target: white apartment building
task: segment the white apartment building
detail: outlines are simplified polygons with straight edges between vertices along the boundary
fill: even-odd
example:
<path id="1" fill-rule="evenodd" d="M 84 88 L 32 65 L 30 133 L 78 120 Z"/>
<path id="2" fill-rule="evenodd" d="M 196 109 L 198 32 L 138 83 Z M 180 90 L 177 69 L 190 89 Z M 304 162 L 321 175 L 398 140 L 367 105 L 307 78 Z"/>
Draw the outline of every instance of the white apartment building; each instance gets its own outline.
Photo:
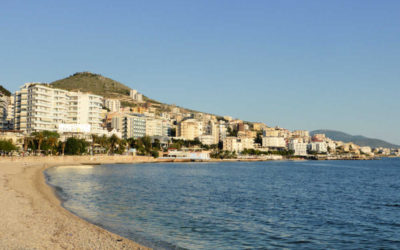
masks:
<path id="1" fill-rule="evenodd" d="M 203 127 L 202 136 L 206 136 L 206 135 L 213 139 L 210 140 L 212 141 L 207 141 L 207 143 L 216 144 L 218 144 L 219 140 L 219 124 L 215 123 L 217 122 L 213 120 L 208 120 L 203 122 Z M 207 138 L 209 138 L 208 137 L 204 137 Z"/>
<path id="2" fill-rule="evenodd" d="M 102 108 L 103 98 L 100 96 L 87 93 L 77 92 L 68 92 L 67 95 L 69 97 L 68 104 L 68 115 L 69 121 L 66 123 L 79 124 L 89 124 L 91 128 L 91 133 L 102 134 Z"/>
<path id="3" fill-rule="evenodd" d="M 8 106 L 9 102 L 9 98 L 1 92 L 0 93 L 0 130 L 4 130 L 8 128 L 7 124 Z"/>
<path id="4" fill-rule="evenodd" d="M 308 144 L 308 150 L 313 152 L 320 153 L 327 153 L 328 149 L 328 147 L 326 143 L 324 142 L 313 142 Z"/>
<path id="5" fill-rule="evenodd" d="M 254 147 L 254 138 L 246 137 L 241 137 L 240 139 L 242 143 L 243 147 L 243 149 L 254 149 L 255 145 Z"/>
<path id="6" fill-rule="evenodd" d="M 286 142 L 284 138 L 285 137 L 263 137 L 262 140 L 262 147 L 269 148 L 286 148 Z"/>
<path id="7" fill-rule="evenodd" d="M 234 137 L 228 136 L 230 137 L 226 137 L 223 141 L 223 150 L 228 151 L 233 151 L 237 153 L 238 153 L 244 150 L 243 145 L 239 137 Z"/>
<path id="8" fill-rule="evenodd" d="M 306 156 L 307 154 L 307 143 L 301 142 L 297 141 L 299 140 L 294 139 L 289 142 L 288 147 L 289 150 L 293 150 L 294 151 L 294 155 L 299 156 Z"/>
<path id="9" fill-rule="evenodd" d="M 110 112 L 119 112 L 120 110 L 121 104 L 119 100 L 117 99 L 105 99 L 104 101 L 104 105 L 109 111 Z"/>
<path id="10" fill-rule="evenodd" d="M 149 136 L 167 136 L 169 135 L 170 127 L 168 120 L 155 118 L 147 117 L 146 120 L 146 135 Z"/>
<path id="11" fill-rule="evenodd" d="M 223 150 L 232 151 L 238 153 L 244 150 L 245 149 L 254 149 L 254 140 L 253 138 L 241 137 L 243 138 L 237 137 L 226 137 L 223 142 Z"/>
<path id="12" fill-rule="evenodd" d="M 216 144 L 215 141 L 215 137 L 212 135 L 201 135 L 199 138 L 200 142 L 204 145 L 211 145 Z"/>
<path id="13" fill-rule="evenodd" d="M 14 95 L 14 129 L 23 131 L 29 133 L 46 130 L 53 131 L 57 131 L 60 124 L 88 124 L 91 126 L 90 133 L 101 133 L 101 127 L 102 121 L 101 117 L 102 101 L 102 97 L 86 93 L 76 92 L 70 92 L 65 90 L 53 88 L 39 83 L 27 83 L 20 88 Z"/>
<path id="14" fill-rule="evenodd" d="M 227 136 L 227 129 L 226 124 L 222 123 L 221 122 L 218 126 L 219 132 L 219 141 L 223 141 Z"/>
<path id="15" fill-rule="evenodd" d="M 57 131 L 59 123 L 68 123 L 68 100 L 67 91 L 59 89 L 54 89 L 38 83 L 28 83 L 19 88 L 21 89 L 14 94 L 15 101 L 14 112 L 14 128 L 29 133 L 46 130 L 53 131 Z"/>
<path id="16" fill-rule="evenodd" d="M 143 95 L 138 92 L 137 90 L 131 89 L 130 92 L 130 97 L 134 100 L 138 102 L 142 102 L 143 100 Z"/>

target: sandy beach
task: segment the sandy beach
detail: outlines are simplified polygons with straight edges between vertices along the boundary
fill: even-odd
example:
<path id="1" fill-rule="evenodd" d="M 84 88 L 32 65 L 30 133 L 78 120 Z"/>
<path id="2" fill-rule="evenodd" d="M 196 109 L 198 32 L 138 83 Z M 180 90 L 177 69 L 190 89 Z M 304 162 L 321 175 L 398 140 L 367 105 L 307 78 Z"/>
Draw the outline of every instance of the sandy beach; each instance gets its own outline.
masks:
<path id="1" fill-rule="evenodd" d="M 69 158 L 56 163 L 51 163 L 51 160 L 38 158 L 37 160 L 33 159 L 10 161 L 3 159 L 0 160 L 0 218 L 1 222 L 0 233 L 0 249 L 149 249 L 132 241 L 107 231 L 84 220 L 74 215 L 62 207 L 61 203 L 54 193 L 52 188 L 46 184 L 43 172 L 46 168 L 57 165 L 68 164 L 80 164 L 75 158 Z M 88 161 L 83 158 L 82 161 Z"/>

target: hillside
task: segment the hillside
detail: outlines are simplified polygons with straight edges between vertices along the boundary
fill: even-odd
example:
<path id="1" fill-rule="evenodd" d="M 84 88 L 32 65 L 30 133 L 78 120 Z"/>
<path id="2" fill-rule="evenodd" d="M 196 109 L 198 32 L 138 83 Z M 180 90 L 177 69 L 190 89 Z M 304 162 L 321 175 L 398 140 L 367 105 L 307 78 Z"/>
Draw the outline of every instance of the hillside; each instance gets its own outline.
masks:
<path id="1" fill-rule="evenodd" d="M 6 89 L 1 85 L 0 86 L 0 92 L 4 94 L 6 96 L 10 96 L 11 94 L 11 92 Z"/>
<path id="2" fill-rule="evenodd" d="M 394 148 L 400 148 L 400 146 L 378 139 L 369 138 L 364 136 L 358 135 L 354 136 L 340 131 L 330 130 L 316 130 L 310 132 L 310 135 L 312 135 L 321 133 L 326 135 L 327 137 L 337 141 L 350 142 L 352 142 L 360 146 L 369 146 L 373 148 L 377 147 Z"/>
<path id="3" fill-rule="evenodd" d="M 77 91 L 88 92 L 102 96 L 106 98 L 110 98 L 119 99 L 121 102 L 121 106 L 126 107 L 142 106 L 146 104 L 145 103 L 151 103 L 152 106 L 160 111 L 168 110 L 173 106 L 166 104 L 164 104 L 155 100 L 151 99 L 146 96 L 143 96 L 144 103 L 138 103 L 131 99 L 129 95 L 131 88 L 119 82 L 109 78 L 103 76 L 99 74 L 95 74 L 90 72 L 78 72 L 70 76 L 50 83 L 50 85 L 54 87 L 71 91 Z M 182 111 L 189 111 L 183 108 Z"/>
<path id="4" fill-rule="evenodd" d="M 79 90 L 83 92 L 90 92 L 94 94 L 101 95 L 105 97 L 113 97 L 121 95 L 129 96 L 130 87 L 106 77 L 88 72 L 80 72 L 72 75 L 66 78 L 52 82 L 51 85 L 57 88 L 66 89 L 66 90 L 75 91 Z"/>

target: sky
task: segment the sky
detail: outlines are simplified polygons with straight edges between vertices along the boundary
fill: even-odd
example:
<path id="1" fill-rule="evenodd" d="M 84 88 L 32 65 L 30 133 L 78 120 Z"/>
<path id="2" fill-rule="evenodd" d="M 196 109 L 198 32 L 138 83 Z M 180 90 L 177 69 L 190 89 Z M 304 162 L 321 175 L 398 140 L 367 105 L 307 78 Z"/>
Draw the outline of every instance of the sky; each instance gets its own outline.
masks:
<path id="1" fill-rule="evenodd" d="M 69 76 L 76 72 L 88 71 L 104 75 L 127 85 L 156 100 L 218 115 L 228 115 L 248 121 L 264 122 L 270 126 L 278 126 L 290 129 L 332 129 L 354 134 L 383 139 L 400 145 L 400 0 L 371 1 L 367 0 L 303 1 L 292 0 L 276 1 L 215 0 L 149 1 L 41 1 L 1 0 L 0 11 L 0 84 L 13 92 L 26 82 L 50 82 Z"/>

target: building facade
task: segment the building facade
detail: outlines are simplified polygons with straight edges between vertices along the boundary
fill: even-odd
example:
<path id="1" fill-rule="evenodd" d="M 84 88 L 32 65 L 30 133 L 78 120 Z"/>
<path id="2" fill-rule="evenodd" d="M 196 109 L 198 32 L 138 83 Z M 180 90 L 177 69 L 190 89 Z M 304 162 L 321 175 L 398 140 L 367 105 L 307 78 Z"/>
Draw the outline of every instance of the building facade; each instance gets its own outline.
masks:
<path id="1" fill-rule="evenodd" d="M 104 101 L 104 105 L 109 111 L 110 112 L 119 112 L 121 107 L 121 104 L 119 100 L 117 99 L 105 99 Z"/>
<path id="2" fill-rule="evenodd" d="M 9 104 L 9 100 L 8 96 L 7 96 L 1 92 L 0 93 L 0 130 L 5 130 L 8 128 L 7 121 L 8 110 Z"/>
<path id="3" fill-rule="evenodd" d="M 262 140 L 262 147 L 269 148 L 279 149 L 280 148 L 286 148 L 286 142 L 284 138 L 285 137 L 263 137 Z"/>
<path id="4" fill-rule="evenodd" d="M 288 145 L 288 149 L 294 151 L 294 155 L 299 156 L 307 156 L 307 143 L 302 142 L 295 139 L 296 140 L 291 140 Z"/>
<path id="5" fill-rule="evenodd" d="M 177 131 L 178 133 L 178 137 L 180 137 L 186 140 L 194 140 L 195 138 L 199 138 L 203 133 L 203 127 L 202 122 L 199 121 L 194 119 L 188 119 L 179 123 Z"/>
<path id="6" fill-rule="evenodd" d="M 51 131 L 58 131 L 60 124 L 89 124 L 91 127 L 91 133 L 96 133 L 103 129 L 101 127 L 102 121 L 101 117 L 102 101 L 102 97 L 86 93 L 76 92 L 70 92 L 65 90 L 53 88 L 39 83 L 27 83 L 20 88 L 13 96 L 14 108 L 14 129 L 23 131 L 29 134 L 33 132 L 48 130 Z"/>

